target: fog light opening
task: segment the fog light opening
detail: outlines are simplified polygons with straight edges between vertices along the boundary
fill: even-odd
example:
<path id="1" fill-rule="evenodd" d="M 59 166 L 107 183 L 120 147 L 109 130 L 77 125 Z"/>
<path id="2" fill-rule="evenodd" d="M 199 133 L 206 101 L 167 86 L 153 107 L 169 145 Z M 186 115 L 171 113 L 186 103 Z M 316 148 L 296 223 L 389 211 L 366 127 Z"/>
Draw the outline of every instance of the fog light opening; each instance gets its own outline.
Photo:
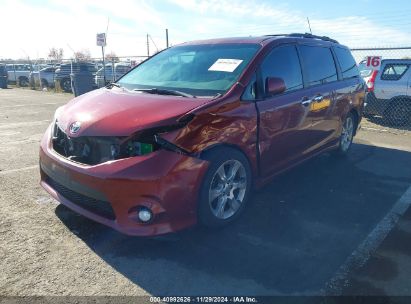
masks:
<path id="1" fill-rule="evenodd" d="M 147 223 L 151 221 L 153 217 L 153 214 L 151 210 L 147 208 L 144 207 L 139 210 L 138 215 L 139 220 L 144 223 Z"/>

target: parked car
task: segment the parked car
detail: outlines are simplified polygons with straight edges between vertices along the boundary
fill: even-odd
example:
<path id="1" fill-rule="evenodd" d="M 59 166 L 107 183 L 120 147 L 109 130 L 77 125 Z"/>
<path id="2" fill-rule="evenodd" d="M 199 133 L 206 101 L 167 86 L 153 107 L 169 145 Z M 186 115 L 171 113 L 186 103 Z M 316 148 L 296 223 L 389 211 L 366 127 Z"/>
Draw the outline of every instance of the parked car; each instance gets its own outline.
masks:
<path id="1" fill-rule="evenodd" d="M 332 39 L 305 34 L 219 39 L 191 42 L 169 48 L 148 59 L 109 86 L 83 95 L 56 110 L 54 119 L 41 141 L 40 158 L 41 185 L 58 201 L 80 214 L 127 234 L 145 236 L 162 234 L 179 230 L 199 222 L 207 226 L 216 227 L 225 225 L 238 218 L 245 208 L 252 189 L 266 184 L 274 176 L 323 152 L 330 151 L 338 155 L 347 155 L 361 118 L 365 92 L 365 86 L 349 49 Z"/>
<path id="2" fill-rule="evenodd" d="M 55 70 L 55 76 L 54 80 L 60 85 L 61 89 L 67 92 L 71 93 L 72 91 L 70 75 L 71 73 L 75 74 L 81 72 L 87 72 L 92 73 L 94 78 L 97 69 L 93 63 L 83 62 L 75 62 L 71 63 L 67 63 L 61 64 L 59 68 Z"/>
<path id="3" fill-rule="evenodd" d="M 0 64 L 0 88 L 4 89 L 7 88 L 8 76 L 7 69 L 6 71 L 6 66 L 4 64 Z"/>
<path id="4" fill-rule="evenodd" d="M 366 105 L 364 109 L 364 113 L 370 115 L 380 115 L 387 118 L 391 122 L 396 125 L 400 125 L 405 124 L 411 120 L 411 92 L 410 88 L 411 82 L 411 59 L 385 59 L 381 61 L 380 70 L 372 72 L 368 82 L 368 92 L 366 98 Z"/>
<path id="5" fill-rule="evenodd" d="M 372 84 L 368 81 L 370 80 L 374 70 L 371 68 L 366 66 L 366 60 L 362 60 L 359 64 L 358 67 L 360 75 L 364 80 L 367 85 L 368 86 Z"/>
<path id="6" fill-rule="evenodd" d="M 54 78 L 56 68 L 54 67 L 46 67 L 44 68 L 43 68 L 39 71 L 34 71 L 30 73 L 30 82 L 33 84 L 38 83 L 40 86 L 40 79 L 41 81 L 41 86 L 44 87 L 54 87 Z"/>
<path id="7" fill-rule="evenodd" d="M 110 64 L 106 64 L 105 73 L 103 68 L 100 68 L 97 72 L 95 78 L 95 82 L 98 88 L 104 87 L 106 85 L 117 80 L 118 79 L 131 69 L 131 65 L 132 64 L 128 63 L 119 62 L 114 64 L 114 75 L 113 72 L 113 68 L 111 62 Z M 104 81 L 104 73 L 106 77 L 106 81 Z"/>
<path id="8" fill-rule="evenodd" d="M 26 87 L 29 85 L 29 76 L 32 69 L 30 64 L 7 64 L 6 67 L 8 74 L 8 81 L 12 83 L 17 83 L 19 86 Z"/>

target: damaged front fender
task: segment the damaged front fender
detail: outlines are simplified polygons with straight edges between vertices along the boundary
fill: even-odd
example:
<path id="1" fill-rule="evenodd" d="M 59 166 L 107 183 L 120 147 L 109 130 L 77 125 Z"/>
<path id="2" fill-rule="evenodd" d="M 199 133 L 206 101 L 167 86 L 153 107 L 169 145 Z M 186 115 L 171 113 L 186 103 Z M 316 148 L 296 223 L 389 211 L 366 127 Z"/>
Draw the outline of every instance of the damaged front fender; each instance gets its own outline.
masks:
<path id="1" fill-rule="evenodd" d="M 218 146 L 225 145 L 236 148 L 245 154 L 249 161 L 254 174 L 258 174 L 257 157 L 258 159 L 257 140 L 257 116 L 255 104 L 251 102 L 242 102 L 238 100 L 229 100 L 220 104 L 216 104 L 213 108 L 206 111 L 200 111 L 194 115 L 188 123 L 184 127 L 159 134 L 157 135 L 161 138 L 189 155 L 200 157 L 203 152 Z"/>

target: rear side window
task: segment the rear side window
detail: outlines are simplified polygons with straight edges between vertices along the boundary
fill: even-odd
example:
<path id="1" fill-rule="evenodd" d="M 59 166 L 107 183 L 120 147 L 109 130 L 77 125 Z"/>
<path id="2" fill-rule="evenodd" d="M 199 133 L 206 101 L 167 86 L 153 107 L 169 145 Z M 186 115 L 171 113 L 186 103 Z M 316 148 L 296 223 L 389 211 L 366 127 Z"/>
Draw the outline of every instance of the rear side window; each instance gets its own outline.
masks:
<path id="1" fill-rule="evenodd" d="M 381 75 L 381 79 L 384 80 L 393 80 L 393 81 L 401 79 L 401 77 L 405 74 L 409 67 L 409 65 L 407 64 L 386 64 L 383 71 Z"/>
<path id="2" fill-rule="evenodd" d="M 303 88 L 303 83 L 301 69 L 299 59 L 297 52 L 296 47 L 292 45 L 286 46 L 281 46 L 274 49 L 271 52 L 264 60 L 261 67 L 262 79 L 265 85 L 267 77 L 276 77 L 281 78 L 284 80 L 286 87 L 286 92 L 288 92 Z"/>
<path id="3" fill-rule="evenodd" d="M 359 72 L 355 61 L 351 53 L 348 49 L 337 47 L 334 48 L 338 60 L 339 62 L 343 78 L 343 79 L 347 79 L 359 76 Z"/>
<path id="4" fill-rule="evenodd" d="M 337 80 L 337 73 L 334 60 L 330 49 L 326 47 L 309 46 L 304 45 L 300 46 L 301 54 L 305 69 L 306 74 L 308 79 L 307 80 L 309 86 L 313 86 L 327 83 L 332 82 Z"/>

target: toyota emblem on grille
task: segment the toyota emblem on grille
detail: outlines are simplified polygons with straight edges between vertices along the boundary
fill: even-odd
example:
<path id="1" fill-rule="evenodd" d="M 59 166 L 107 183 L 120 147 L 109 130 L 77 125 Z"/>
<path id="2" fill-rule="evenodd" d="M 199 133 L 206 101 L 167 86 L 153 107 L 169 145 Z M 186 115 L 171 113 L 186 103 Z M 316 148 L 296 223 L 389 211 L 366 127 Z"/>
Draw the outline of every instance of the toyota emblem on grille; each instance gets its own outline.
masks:
<path id="1" fill-rule="evenodd" d="M 77 121 L 73 123 L 72 123 L 69 128 L 69 130 L 71 134 L 75 134 L 79 131 L 81 127 L 81 123 Z"/>

